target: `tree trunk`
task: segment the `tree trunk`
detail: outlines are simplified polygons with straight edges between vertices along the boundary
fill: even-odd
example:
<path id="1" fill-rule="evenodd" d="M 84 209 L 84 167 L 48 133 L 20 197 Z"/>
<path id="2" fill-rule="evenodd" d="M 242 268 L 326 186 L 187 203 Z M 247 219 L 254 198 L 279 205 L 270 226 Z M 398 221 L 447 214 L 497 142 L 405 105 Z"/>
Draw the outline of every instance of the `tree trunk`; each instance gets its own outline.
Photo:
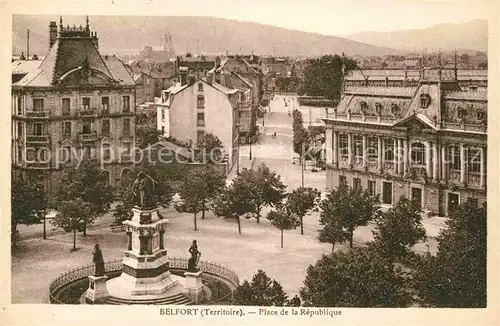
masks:
<path id="1" fill-rule="evenodd" d="M 283 228 L 281 231 L 281 248 L 283 248 Z"/>
<path id="2" fill-rule="evenodd" d="M 353 232 L 354 230 L 352 229 L 348 232 L 350 232 L 350 237 L 349 242 L 350 248 L 353 248 Z"/>
<path id="3" fill-rule="evenodd" d="M 238 231 L 241 236 L 241 227 L 240 220 L 240 216 L 237 216 Z"/>
<path id="4" fill-rule="evenodd" d="M 194 216 L 194 230 L 197 231 L 197 214 L 195 211 Z"/>
<path id="5" fill-rule="evenodd" d="M 87 233 L 86 235 L 87 223 L 88 222 L 84 221 L 84 225 L 83 236 L 86 237 Z"/>
<path id="6" fill-rule="evenodd" d="M 205 217 L 205 208 L 206 210 L 205 202 L 203 202 L 202 205 L 202 215 L 201 219 L 204 219 Z"/>
<path id="7" fill-rule="evenodd" d="M 73 233 L 73 250 L 76 250 L 76 228 L 74 228 Z"/>
<path id="8" fill-rule="evenodd" d="M 301 235 L 305 234 L 304 233 L 303 226 L 303 216 L 301 216 L 300 219 Z"/>
<path id="9" fill-rule="evenodd" d="M 257 209 L 257 217 L 256 215 L 257 223 L 261 222 L 260 221 L 260 214 L 261 208 L 260 205 Z"/>
<path id="10" fill-rule="evenodd" d="M 332 253 L 334 253 L 335 246 L 336 242 L 334 240 L 332 243 Z"/>

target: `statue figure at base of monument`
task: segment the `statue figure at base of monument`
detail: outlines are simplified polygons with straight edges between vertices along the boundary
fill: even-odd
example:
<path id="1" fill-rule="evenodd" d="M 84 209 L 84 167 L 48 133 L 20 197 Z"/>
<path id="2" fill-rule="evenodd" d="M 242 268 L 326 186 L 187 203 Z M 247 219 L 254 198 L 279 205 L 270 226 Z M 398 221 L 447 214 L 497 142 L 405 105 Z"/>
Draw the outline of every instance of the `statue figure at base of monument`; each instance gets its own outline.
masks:
<path id="1" fill-rule="evenodd" d="M 102 252 L 99 247 L 99 244 L 95 244 L 95 249 L 93 253 L 93 262 L 95 266 L 95 269 L 94 276 L 98 277 L 99 276 L 104 276 L 105 274 L 104 261 L 103 257 Z"/>
<path id="2" fill-rule="evenodd" d="M 197 272 L 198 270 L 197 265 L 199 262 L 201 256 L 201 252 L 198 251 L 197 242 L 196 240 L 193 240 L 191 247 L 189 249 L 190 254 L 191 252 L 191 256 L 188 261 L 188 272 Z"/>

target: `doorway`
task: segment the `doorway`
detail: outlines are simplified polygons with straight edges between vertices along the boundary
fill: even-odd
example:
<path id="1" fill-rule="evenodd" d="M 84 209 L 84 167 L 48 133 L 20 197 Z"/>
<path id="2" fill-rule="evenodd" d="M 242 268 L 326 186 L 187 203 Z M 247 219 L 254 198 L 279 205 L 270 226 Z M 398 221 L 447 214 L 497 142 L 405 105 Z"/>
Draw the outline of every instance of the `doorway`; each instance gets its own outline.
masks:
<path id="1" fill-rule="evenodd" d="M 383 204 L 392 204 L 392 183 L 390 182 L 383 182 L 382 196 Z"/>
<path id="2" fill-rule="evenodd" d="M 412 202 L 416 205 L 417 208 L 420 212 L 422 209 L 422 190 L 421 188 L 413 187 L 411 189 L 411 198 Z"/>
<path id="3" fill-rule="evenodd" d="M 448 215 L 453 211 L 457 209 L 459 205 L 459 194 L 457 193 L 450 193 L 452 192 L 448 193 L 448 204 L 447 211 Z"/>

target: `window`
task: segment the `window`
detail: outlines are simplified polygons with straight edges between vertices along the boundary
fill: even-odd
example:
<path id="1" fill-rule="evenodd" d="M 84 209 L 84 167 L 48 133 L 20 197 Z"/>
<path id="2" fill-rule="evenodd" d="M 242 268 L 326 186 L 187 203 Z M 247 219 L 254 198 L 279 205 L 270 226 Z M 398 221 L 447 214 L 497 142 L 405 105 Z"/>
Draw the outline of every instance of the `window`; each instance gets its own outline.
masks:
<path id="1" fill-rule="evenodd" d="M 165 109 L 161 109 L 161 120 L 164 121 L 165 121 Z"/>
<path id="2" fill-rule="evenodd" d="M 399 108 L 398 104 L 393 103 L 392 105 L 391 103 L 391 114 L 395 116 L 397 116 L 399 113 Z"/>
<path id="3" fill-rule="evenodd" d="M 384 139 L 384 160 L 387 161 L 393 161 L 394 159 L 394 140 L 392 139 Z"/>
<path id="4" fill-rule="evenodd" d="M 203 91 L 203 83 L 199 83 L 198 86 L 198 91 L 201 91 L 199 92 Z"/>
<path id="5" fill-rule="evenodd" d="M 461 164 L 460 147 L 458 146 L 450 146 L 448 150 L 449 156 L 449 166 L 451 170 L 460 170 L 461 168 Z"/>
<path id="6" fill-rule="evenodd" d="M 130 131 L 130 119 L 128 118 L 124 118 L 123 121 L 123 131 L 128 132 Z"/>
<path id="7" fill-rule="evenodd" d="M 370 195 L 375 196 L 376 194 L 376 181 L 373 181 L 369 180 L 368 183 L 368 190 L 370 194 Z"/>
<path id="8" fill-rule="evenodd" d="M 162 126 L 161 129 L 162 135 L 166 134 L 165 133 L 165 126 Z"/>
<path id="9" fill-rule="evenodd" d="M 90 98 L 86 97 L 82 98 L 82 104 L 83 110 L 89 110 L 90 108 Z"/>
<path id="10" fill-rule="evenodd" d="M 43 135 L 43 123 L 34 123 L 33 126 L 33 135 L 39 136 Z"/>
<path id="11" fill-rule="evenodd" d="M 36 111 L 43 111 L 44 109 L 44 100 L 42 99 L 33 99 L 33 110 Z"/>
<path id="12" fill-rule="evenodd" d="M 468 172 L 480 173 L 481 171 L 481 150 L 479 149 L 474 148 L 470 148 L 467 151 Z"/>
<path id="13" fill-rule="evenodd" d="M 96 148 L 94 147 L 89 147 L 90 154 L 90 158 L 94 159 L 95 157 L 96 159 Z"/>
<path id="14" fill-rule="evenodd" d="M 366 102 L 364 101 L 363 100 L 360 104 L 360 109 L 362 113 L 366 113 L 368 109 L 368 106 Z"/>
<path id="15" fill-rule="evenodd" d="M 428 108 L 430 104 L 430 96 L 427 94 L 421 94 L 420 97 L 420 107 L 426 109 L 424 108 Z"/>
<path id="16" fill-rule="evenodd" d="M 383 182 L 382 197 L 382 203 L 385 204 L 392 204 L 392 183 L 390 182 Z"/>
<path id="17" fill-rule="evenodd" d="M 71 147 L 69 146 L 64 146 L 62 147 L 61 148 L 61 156 L 60 154 L 61 163 L 65 163 L 71 161 L 70 159 L 71 157 Z"/>
<path id="18" fill-rule="evenodd" d="M 35 153 L 34 149 L 27 149 L 26 154 L 26 160 L 29 162 L 34 162 L 35 160 Z"/>
<path id="19" fill-rule="evenodd" d="M 477 120 L 482 121 L 485 119 L 485 111 L 483 110 L 478 110 L 476 114 L 476 116 Z"/>
<path id="20" fill-rule="evenodd" d="M 24 127 L 22 122 L 17 122 L 17 137 L 22 138 L 24 137 L 24 130 L 23 126 Z"/>
<path id="21" fill-rule="evenodd" d="M 368 140 L 367 156 L 368 162 L 375 163 L 377 162 L 379 153 L 378 152 L 378 138 L 374 137 L 369 137 Z"/>
<path id="22" fill-rule="evenodd" d="M 345 176 L 341 175 L 339 175 L 339 186 L 343 185 L 347 185 L 347 178 Z"/>
<path id="23" fill-rule="evenodd" d="M 103 111 L 107 111 L 106 113 L 110 112 L 109 111 L 109 97 L 102 97 L 101 100 L 102 109 Z"/>
<path id="24" fill-rule="evenodd" d="M 425 145 L 421 143 L 415 143 L 411 145 L 411 159 L 413 164 L 420 165 L 425 165 Z"/>
<path id="25" fill-rule="evenodd" d="M 66 116 L 70 115 L 70 99 L 68 98 L 63 98 L 62 101 L 62 115 Z"/>
<path id="26" fill-rule="evenodd" d="M 205 124 L 204 113 L 197 113 L 197 125 L 200 126 L 204 126 Z"/>
<path id="27" fill-rule="evenodd" d="M 126 113 L 130 112 L 130 96 L 123 96 L 123 112 Z"/>
<path id="28" fill-rule="evenodd" d="M 197 107 L 200 108 L 204 108 L 204 104 L 205 104 L 204 100 L 204 96 L 202 95 L 198 95 L 197 100 Z"/>
<path id="29" fill-rule="evenodd" d="M 353 189 L 359 189 L 363 188 L 361 186 L 361 179 L 359 178 L 353 178 Z"/>
<path id="30" fill-rule="evenodd" d="M 105 160 L 109 160 L 111 156 L 111 153 L 110 144 L 103 144 L 102 149 L 102 158 Z"/>
<path id="31" fill-rule="evenodd" d="M 64 121 L 63 124 L 63 135 L 66 136 L 71 136 L 71 123 L 72 125 L 71 121 Z"/>
<path id="32" fill-rule="evenodd" d="M 23 103 L 22 98 L 23 97 L 19 96 L 17 98 L 17 113 L 18 115 L 22 115 L 23 113 Z"/>
<path id="33" fill-rule="evenodd" d="M 344 134 L 340 134 L 342 135 L 339 135 L 339 150 L 340 154 L 343 158 L 347 158 L 348 156 L 348 135 Z"/>
<path id="34" fill-rule="evenodd" d="M 23 151 L 21 147 L 20 146 L 17 150 L 17 160 L 18 162 L 23 161 Z"/>
<path id="35" fill-rule="evenodd" d="M 197 137 L 198 141 L 202 139 L 203 139 L 203 138 L 205 134 L 203 130 L 198 130 L 197 133 Z"/>
<path id="36" fill-rule="evenodd" d="M 132 146 L 131 148 L 131 143 L 127 142 L 128 143 L 124 143 L 124 154 L 126 155 L 130 155 L 132 150 L 131 151 Z"/>
<path id="37" fill-rule="evenodd" d="M 110 120 L 108 119 L 103 119 L 102 122 L 102 134 L 105 135 L 110 135 Z"/>
<path id="38" fill-rule="evenodd" d="M 83 134 L 88 134 L 92 133 L 92 124 L 89 120 L 83 122 L 83 126 L 82 130 Z"/>
<path id="39" fill-rule="evenodd" d="M 362 136 L 354 136 L 354 157 L 358 164 L 362 162 L 359 161 L 362 160 L 363 156 L 363 140 Z"/>
<path id="40" fill-rule="evenodd" d="M 378 102 L 375 104 L 376 112 L 379 116 L 380 115 L 382 111 L 382 104 Z"/>

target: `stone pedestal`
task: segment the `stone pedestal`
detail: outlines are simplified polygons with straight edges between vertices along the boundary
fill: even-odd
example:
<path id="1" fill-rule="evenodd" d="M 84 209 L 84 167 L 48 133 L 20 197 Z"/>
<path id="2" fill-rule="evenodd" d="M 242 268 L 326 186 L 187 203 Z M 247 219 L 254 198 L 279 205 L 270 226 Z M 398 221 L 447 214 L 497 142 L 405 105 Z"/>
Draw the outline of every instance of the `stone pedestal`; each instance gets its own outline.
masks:
<path id="1" fill-rule="evenodd" d="M 196 272 L 185 272 L 184 275 L 185 279 L 184 290 L 184 294 L 191 299 L 194 303 L 198 304 L 203 298 L 203 294 L 202 271 Z"/>
<path id="2" fill-rule="evenodd" d="M 146 210 L 135 207 L 132 209 L 133 215 L 131 220 L 122 222 L 125 226 L 128 239 L 128 244 L 127 249 L 124 253 L 122 273 L 121 276 L 110 281 L 110 288 L 113 292 L 112 295 L 116 297 L 115 289 L 119 289 L 122 294 L 127 296 L 148 295 L 158 295 L 166 292 L 177 285 L 178 281 L 172 279 L 169 269 L 169 263 L 166 249 L 164 247 L 164 237 L 165 226 L 169 221 L 160 217 L 157 208 Z"/>
<path id="3" fill-rule="evenodd" d="M 109 296 L 109 294 L 106 283 L 108 276 L 97 276 L 91 275 L 88 276 L 89 282 L 89 287 L 86 293 L 86 298 L 88 302 L 96 304 L 102 303 L 106 301 Z"/>

